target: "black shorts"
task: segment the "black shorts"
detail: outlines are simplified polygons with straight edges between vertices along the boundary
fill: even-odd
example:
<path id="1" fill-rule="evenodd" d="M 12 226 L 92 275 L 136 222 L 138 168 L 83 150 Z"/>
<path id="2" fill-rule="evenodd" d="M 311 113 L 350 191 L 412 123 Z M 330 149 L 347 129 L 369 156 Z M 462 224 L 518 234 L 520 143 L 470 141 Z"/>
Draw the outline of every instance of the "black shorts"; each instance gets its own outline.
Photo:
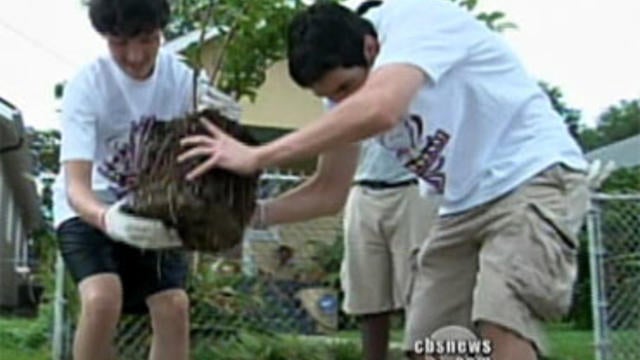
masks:
<path id="1" fill-rule="evenodd" d="M 75 282 L 78 283 L 86 277 L 103 273 L 113 273 L 119 276 L 123 289 L 123 313 L 132 314 L 140 314 L 148 312 L 146 300 L 149 296 L 159 292 L 171 289 L 184 289 L 188 270 L 188 261 L 184 251 L 172 249 L 159 251 L 143 250 L 112 240 L 104 233 L 79 218 L 73 218 L 61 224 L 57 231 L 60 250 L 66 266 Z"/>

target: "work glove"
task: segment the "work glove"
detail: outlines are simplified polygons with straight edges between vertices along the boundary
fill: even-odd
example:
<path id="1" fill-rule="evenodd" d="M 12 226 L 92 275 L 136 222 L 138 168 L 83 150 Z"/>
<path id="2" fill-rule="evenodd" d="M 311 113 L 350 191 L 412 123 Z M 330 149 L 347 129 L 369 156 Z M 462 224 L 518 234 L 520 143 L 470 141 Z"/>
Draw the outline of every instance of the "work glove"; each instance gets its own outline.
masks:
<path id="1" fill-rule="evenodd" d="M 141 249 L 150 249 L 154 250 L 172 248 L 178 248 L 183 246 L 182 242 L 176 230 L 165 225 L 162 221 L 158 220 L 141 217 L 125 213 L 122 209 L 123 205 L 126 203 L 126 199 L 122 199 L 108 208 L 103 217 L 103 224 L 107 235 L 114 240 Z"/>

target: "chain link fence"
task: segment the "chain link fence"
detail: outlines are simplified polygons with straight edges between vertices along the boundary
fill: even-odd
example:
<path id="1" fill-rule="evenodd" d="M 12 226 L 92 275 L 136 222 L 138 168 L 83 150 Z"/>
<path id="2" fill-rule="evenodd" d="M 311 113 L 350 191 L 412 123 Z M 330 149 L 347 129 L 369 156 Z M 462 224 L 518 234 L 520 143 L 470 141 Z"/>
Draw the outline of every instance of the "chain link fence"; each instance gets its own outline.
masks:
<path id="1" fill-rule="evenodd" d="M 213 348 L 222 339 L 241 337 L 243 333 L 274 334 L 296 337 L 319 335 L 334 335 L 336 331 L 357 330 L 357 321 L 340 312 L 339 267 L 342 255 L 341 215 L 307 222 L 275 227 L 265 230 L 248 230 L 241 250 L 223 257 L 194 253 L 188 289 L 191 300 L 191 335 L 194 359 L 210 359 L 212 355 L 198 356 Z M 598 360 L 640 360 L 640 196 L 595 194 L 593 198 L 593 206 L 587 220 L 596 356 Z M 77 310 L 77 296 L 73 286 L 64 276 L 64 268 L 59 260 L 57 268 L 55 327 L 53 340 L 54 360 L 71 359 L 70 348 Z M 116 343 L 121 359 L 145 359 L 151 342 L 151 329 L 148 316 L 125 316 L 120 323 Z M 301 177 L 271 173 L 262 179 L 260 197 L 270 197 L 289 190 L 302 181 Z"/>
<path id="2" fill-rule="evenodd" d="M 640 195 L 610 195 L 598 194 L 593 197 L 593 207 L 588 219 L 587 224 L 590 247 L 590 263 L 592 279 L 592 297 L 594 324 L 594 332 L 597 360 L 640 360 Z"/>
<path id="3" fill-rule="evenodd" d="M 242 336 L 242 333 L 275 334 L 297 336 L 329 335 L 339 330 L 356 328 L 356 320 L 340 312 L 339 269 L 342 253 L 342 217 L 338 215 L 300 223 L 260 230 L 248 229 L 242 245 L 242 251 L 232 251 L 222 256 L 196 253 L 191 255 L 191 271 L 188 283 L 188 291 L 191 302 L 191 328 L 192 350 L 195 359 L 211 357 L 198 355 L 222 339 Z M 56 300 L 57 307 L 54 334 L 54 360 L 71 359 L 70 351 L 74 324 L 78 310 L 76 292 L 64 276 L 64 268 L 59 261 Z M 120 321 L 116 343 L 120 359 L 146 359 L 151 340 L 150 317 L 125 315 Z M 292 188 L 304 179 L 299 176 L 275 173 L 264 175 L 261 181 L 259 197 L 266 198 L 275 196 Z"/>

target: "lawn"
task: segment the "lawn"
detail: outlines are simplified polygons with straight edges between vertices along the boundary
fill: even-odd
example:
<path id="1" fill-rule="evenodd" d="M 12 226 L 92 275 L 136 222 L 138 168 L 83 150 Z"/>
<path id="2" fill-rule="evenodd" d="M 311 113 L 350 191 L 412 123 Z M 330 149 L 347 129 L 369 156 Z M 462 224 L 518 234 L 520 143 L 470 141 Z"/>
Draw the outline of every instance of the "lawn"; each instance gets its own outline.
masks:
<path id="1" fill-rule="evenodd" d="M 43 324 L 36 320 L 17 318 L 0 318 L 0 359 L 5 360 L 49 360 L 51 357 L 49 353 L 49 347 L 47 337 L 47 331 Z"/>
<path id="2" fill-rule="evenodd" d="M 569 325 L 559 325 L 551 326 L 548 333 L 553 356 L 553 360 L 591 360 L 595 359 L 594 352 L 593 332 L 589 331 L 580 331 L 571 329 Z"/>
<path id="3" fill-rule="evenodd" d="M 22 350 L 4 346 L 0 348 L 0 359 L 7 360 L 50 360 L 51 358 L 47 351 L 34 351 Z"/>
<path id="4" fill-rule="evenodd" d="M 594 360 L 593 332 L 589 331 L 581 331 L 572 329 L 570 325 L 562 324 L 557 325 L 548 326 L 548 334 L 552 353 L 551 360 Z M 339 338 L 359 341 L 359 333 L 354 331 L 341 332 Z M 391 336 L 395 346 L 401 346 L 402 342 L 402 331 L 394 331 Z"/>
<path id="5" fill-rule="evenodd" d="M 50 360 L 49 346 L 46 331 L 44 335 L 41 334 L 41 325 L 33 320 L 0 318 L 0 359 L 21 360 Z M 551 345 L 553 349 L 553 360 L 593 360 L 593 340 L 591 331 L 580 331 L 574 330 L 568 325 L 555 325 L 549 327 L 549 336 Z M 317 346 L 317 341 L 336 340 L 344 340 L 355 343 L 359 342 L 359 333 L 355 331 L 344 331 L 332 337 L 309 337 L 309 343 L 313 342 Z M 396 349 L 400 346 L 402 339 L 402 331 L 393 331 L 392 340 Z"/>

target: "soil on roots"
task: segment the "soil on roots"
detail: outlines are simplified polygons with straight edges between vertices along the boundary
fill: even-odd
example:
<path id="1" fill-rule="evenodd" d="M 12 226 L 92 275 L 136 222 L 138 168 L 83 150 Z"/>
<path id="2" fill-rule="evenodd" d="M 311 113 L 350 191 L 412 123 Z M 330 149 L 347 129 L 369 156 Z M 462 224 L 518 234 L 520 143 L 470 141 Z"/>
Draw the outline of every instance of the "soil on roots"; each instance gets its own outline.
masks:
<path id="1" fill-rule="evenodd" d="M 221 169 L 214 169 L 192 181 L 185 180 L 185 175 L 203 160 L 198 159 L 182 163 L 177 162 L 178 155 L 186 149 L 179 144 L 182 138 L 189 135 L 208 134 L 198 119 L 204 117 L 235 138 L 247 144 L 256 144 L 255 140 L 242 125 L 228 120 L 215 111 L 205 110 L 180 119 L 169 121 L 145 120 L 134 127 L 124 155 L 112 162 L 110 169 L 112 178 L 116 177 L 128 190 L 129 202 L 124 211 L 145 217 L 159 219 L 177 230 L 187 249 L 209 252 L 216 252 L 228 249 L 240 243 L 245 229 L 254 211 L 256 201 L 259 173 L 249 176 L 240 175 Z M 116 171 L 119 167 L 113 164 L 127 157 L 129 158 L 129 171 Z"/>

